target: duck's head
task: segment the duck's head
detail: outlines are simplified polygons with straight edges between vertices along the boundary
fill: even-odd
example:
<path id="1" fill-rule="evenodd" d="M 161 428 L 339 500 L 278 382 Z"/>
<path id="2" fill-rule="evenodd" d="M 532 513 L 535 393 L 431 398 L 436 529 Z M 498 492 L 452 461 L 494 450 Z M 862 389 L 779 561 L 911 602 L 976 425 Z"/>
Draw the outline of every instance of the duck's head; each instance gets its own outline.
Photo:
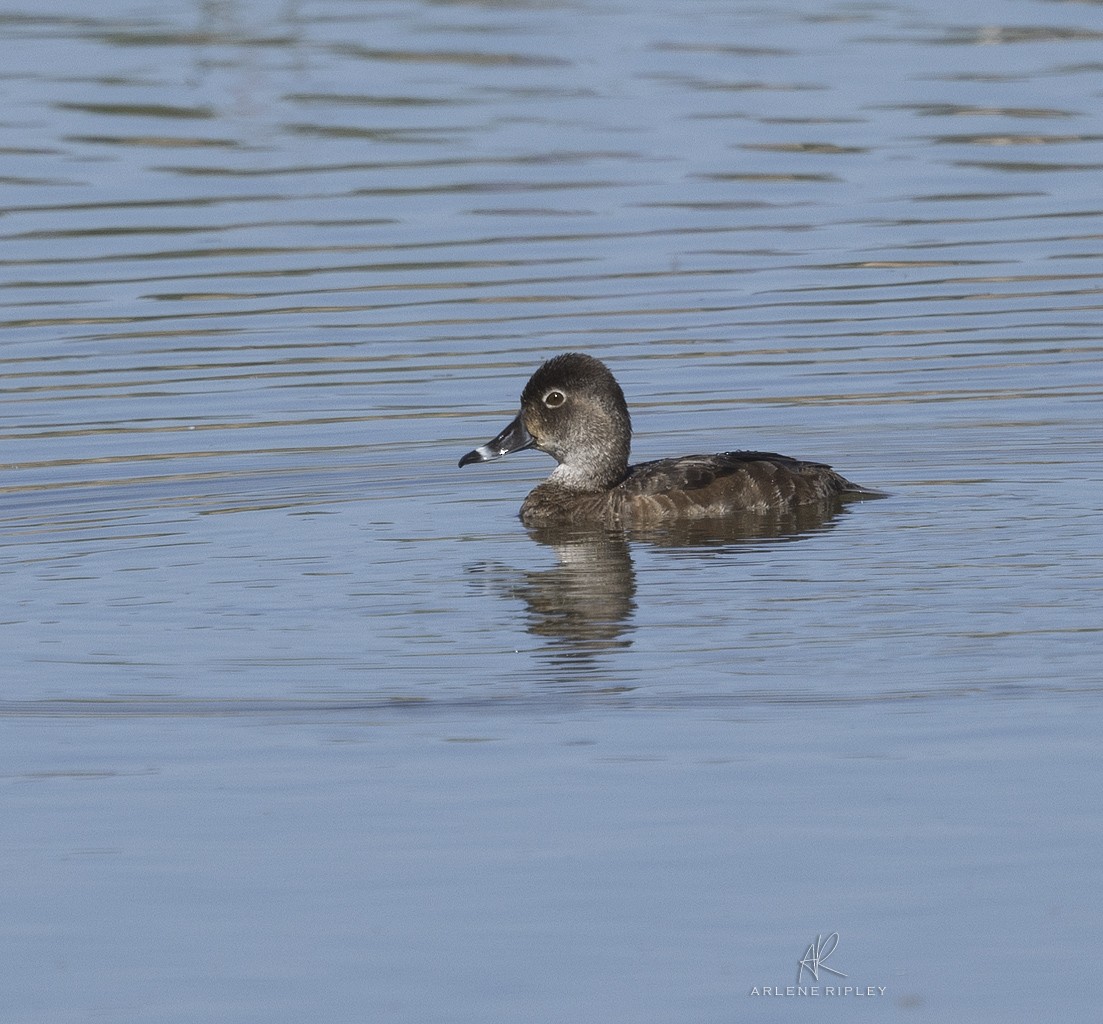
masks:
<path id="1" fill-rule="evenodd" d="M 551 479 L 564 486 L 579 490 L 603 490 L 621 481 L 627 469 L 631 435 L 630 417 L 622 389 L 603 362 L 582 353 L 569 353 L 549 359 L 533 375 L 521 394 L 521 410 L 515 419 L 494 439 L 464 455 L 458 465 L 489 461 L 530 447 L 549 453 L 559 464 Z"/>

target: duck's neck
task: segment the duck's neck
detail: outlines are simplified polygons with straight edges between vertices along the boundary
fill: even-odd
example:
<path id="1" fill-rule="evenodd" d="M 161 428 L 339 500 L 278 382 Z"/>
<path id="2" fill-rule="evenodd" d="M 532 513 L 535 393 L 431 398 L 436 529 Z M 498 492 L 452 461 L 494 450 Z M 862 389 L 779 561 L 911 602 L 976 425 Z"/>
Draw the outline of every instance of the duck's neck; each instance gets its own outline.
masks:
<path id="1" fill-rule="evenodd" d="M 569 460 L 561 462 L 550 475 L 549 482 L 569 490 L 583 492 L 599 492 L 607 490 L 622 481 L 628 472 L 628 446 L 618 444 L 611 447 L 596 445 L 572 452 Z"/>

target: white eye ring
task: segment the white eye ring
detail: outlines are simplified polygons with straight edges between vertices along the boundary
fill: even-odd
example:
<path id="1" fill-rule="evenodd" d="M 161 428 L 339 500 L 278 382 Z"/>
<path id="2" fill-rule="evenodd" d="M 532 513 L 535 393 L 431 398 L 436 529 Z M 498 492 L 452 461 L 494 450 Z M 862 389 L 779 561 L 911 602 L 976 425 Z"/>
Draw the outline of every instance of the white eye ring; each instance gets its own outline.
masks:
<path id="1" fill-rule="evenodd" d="M 542 400 L 544 405 L 550 409 L 554 409 L 558 408 L 564 404 L 566 400 L 566 396 L 563 391 L 556 389 L 552 389 L 545 394 Z"/>

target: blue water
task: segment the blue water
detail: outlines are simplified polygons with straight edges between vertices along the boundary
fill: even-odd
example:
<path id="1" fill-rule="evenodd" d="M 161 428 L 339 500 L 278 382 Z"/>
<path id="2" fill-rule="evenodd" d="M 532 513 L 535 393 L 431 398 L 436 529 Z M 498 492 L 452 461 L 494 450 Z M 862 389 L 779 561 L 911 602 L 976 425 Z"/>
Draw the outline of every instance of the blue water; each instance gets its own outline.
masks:
<path id="1" fill-rule="evenodd" d="M 1096 5 L 1031 2 L 910 6 L 673 4 L 199 3 L 156 9 L 116 0 L 0 11 L 0 817 L 0 958 L 5 1022 L 610 1021 L 1092 1019 L 1100 996 L 1083 964 L 1101 914 L 1100 711 L 1099 263 L 1103 15 Z M 822 461 L 890 496 L 782 530 L 622 537 L 531 535 L 515 517 L 523 496 L 552 466 L 536 452 L 459 471 L 458 457 L 505 426 L 534 367 L 567 349 L 607 360 L 633 408 L 635 458 L 751 447 Z M 809 944 L 837 934 L 828 981 L 878 995 L 757 995 L 794 984 Z"/>

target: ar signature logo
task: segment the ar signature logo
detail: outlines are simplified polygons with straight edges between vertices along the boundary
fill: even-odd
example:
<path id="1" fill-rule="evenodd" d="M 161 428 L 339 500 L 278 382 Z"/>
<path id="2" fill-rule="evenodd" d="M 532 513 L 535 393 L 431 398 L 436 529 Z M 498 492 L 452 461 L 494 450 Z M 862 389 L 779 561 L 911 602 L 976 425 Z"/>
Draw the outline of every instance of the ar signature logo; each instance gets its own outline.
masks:
<path id="1" fill-rule="evenodd" d="M 836 949 L 839 941 L 839 934 L 835 932 L 824 938 L 818 934 L 814 942 L 810 944 L 803 958 L 799 961 L 797 983 L 799 985 L 805 970 L 809 971 L 815 981 L 819 982 L 819 972 L 823 970 L 841 978 L 846 978 L 847 975 L 828 966 L 824 963 Z"/>

